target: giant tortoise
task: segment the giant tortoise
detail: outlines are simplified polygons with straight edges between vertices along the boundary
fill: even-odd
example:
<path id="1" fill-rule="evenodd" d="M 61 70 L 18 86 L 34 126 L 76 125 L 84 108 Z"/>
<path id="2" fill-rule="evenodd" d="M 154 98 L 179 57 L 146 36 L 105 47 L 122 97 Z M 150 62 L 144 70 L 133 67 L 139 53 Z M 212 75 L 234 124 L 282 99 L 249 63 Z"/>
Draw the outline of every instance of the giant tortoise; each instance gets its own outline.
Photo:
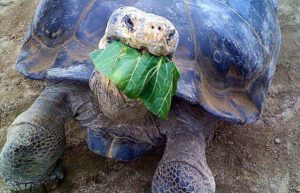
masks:
<path id="1" fill-rule="evenodd" d="M 37 8 L 35 15 L 26 35 L 16 66 L 18 71 L 27 78 L 38 80 L 45 80 L 45 89 L 30 108 L 17 117 L 10 127 L 6 142 L 0 154 L 0 173 L 6 184 L 11 190 L 20 191 L 34 188 L 54 180 L 62 179 L 63 175 L 59 162 L 64 152 L 65 142 L 64 124 L 67 119 L 73 118 L 79 122 L 81 126 L 87 128 L 89 149 L 97 154 L 121 161 L 130 161 L 138 158 L 154 148 L 165 146 L 165 151 L 153 178 L 152 193 L 183 192 L 215 192 L 215 184 L 213 176 L 206 162 L 205 153 L 206 141 L 212 137 L 214 128 L 224 121 L 237 124 L 255 123 L 261 113 L 271 80 L 278 60 L 281 36 L 277 16 L 277 0 L 193 0 L 170 0 L 166 1 L 156 0 L 117 0 L 113 1 L 91 0 L 41 0 Z M 170 55 L 180 72 L 180 77 L 167 120 L 161 119 L 146 109 L 140 100 L 127 98 L 119 89 L 96 70 L 89 57 L 89 53 L 97 48 L 100 40 L 100 47 L 118 40 L 138 49 L 142 48 L 158 55 Z"/>

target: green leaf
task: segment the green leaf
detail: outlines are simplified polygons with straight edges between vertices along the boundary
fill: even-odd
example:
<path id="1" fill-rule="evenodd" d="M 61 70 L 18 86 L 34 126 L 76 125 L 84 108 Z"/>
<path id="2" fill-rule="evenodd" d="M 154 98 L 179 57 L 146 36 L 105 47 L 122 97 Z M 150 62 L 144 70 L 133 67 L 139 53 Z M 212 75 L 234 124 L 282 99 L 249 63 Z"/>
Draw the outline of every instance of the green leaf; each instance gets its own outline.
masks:
<path id="1" fill-rule="evenodd" d="M 120 58 L 118 65 L 113 68 L 108 77 L 110 79 L 117 85 L 120 90 L 130 98 L 134 99 L 139 97 L 150 78 L 153 67 L 155 67 L 157 60 L 155 56 L 151 55 L 147 52 L 142 53 L 137 50 L 130 47 L 126 47 L 126 49 L 124 57 Z"/>
<path id="2" fill-rule="evenodd" d="M 90 53 L 90 57 L 98 70 L 106 76 L 110 73 L 112 69 L 118 62 L 118 60 L 117 59 L 122 56 L 122 49 L 124 46 L 125 45 L 114 43 L 110 44 L 109 44 L 106 49 L 102 50 L 96 50 Z"/>
<path id="3" fill-rule="evenodd" d="M 171 102 L 172 96 L 176 93 L 177 83 L 179 78 L 179 74 L 176 67 L 169 59 L 165 59 L 164 57 L 160 57 L 160 59 L 157 65 L 154 73 L 146 87 L 140 97 L 141 99 L 149 110 L 163 119 L 166 119 L 171 106 Z"/>
<path id="4" fill-rule="evenodd" d="M 157 57 L 147 52 L 143 52 L 123 44 L 117 41 L 108 45 L 106 49 L 102 50 L 96 50 L 89 54 L 98 71 L 107 77 L 128 97 L 134 99 L 141 99 L 149 110 L 150 111 L 161 118 L 166 119 L 170 109 L 172 97 L 176 92 L 178 79 L 180 75 L 174 63 L 167 57 Z"/>

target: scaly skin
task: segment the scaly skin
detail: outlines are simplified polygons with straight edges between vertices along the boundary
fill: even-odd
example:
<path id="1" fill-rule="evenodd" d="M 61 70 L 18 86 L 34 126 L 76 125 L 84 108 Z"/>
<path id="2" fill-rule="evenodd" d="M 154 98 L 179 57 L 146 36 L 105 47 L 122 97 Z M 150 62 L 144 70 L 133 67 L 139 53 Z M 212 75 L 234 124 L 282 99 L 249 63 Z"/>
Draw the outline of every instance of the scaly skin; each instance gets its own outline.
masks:
<path id="1" fill-rule="evenodd" d="M 57 162 L 64 152 L 65 139 L 64 132 L 64 124 L 67 118 L 71 117 L 72 113 L 66 93 L 70 92 L 70 90 L 75 90 L 67 83 L 61 84 L 62 86 L 53 87 L 50 85 L 60 85 L 60 83 L 48 85 L 30 108 L 18 116 L 14 122 L 10 126 L 6 142 L 0 154 L 0 173 L 7 185 L 12 190 L 21 190 L 31 188 L 56 178 L 62 178 L 62 175 L 55 176 L 54 173 Z"/>
<path id="2" fill-rule="evenodd" d="M 90 85 L 67 81 L 57 82 L 49 82 L 40 96 L 29 109 L 17 117 L 9 129 L 7 141 L 0 154 L 0 174 L 11 190 L 20 190 L 31 189 L 52 180 L 61 179 L 62 175 L 56 167 L 64 151 L 65 140 L 64 131 L 64 124 L 67 119 L 73 118 L 79 121 L 83 127 L 88 129 L 88 140 L 89 148 L 96 153 L 111 158 L 124 161 L 135 160 L 149 150 L 165 144 L 166 148 L 164 156 L 160 163 L 153 179 L 152 188 L 152 193 L 179 192 L 215 192 L 215 182 L 205 159 L 205 141 L 211 137 L 215 127 L 218 122 L 213 118 L 203 112 L 198 108 L 174 98 L 168 120 L 161 121 L 147 111 L 141 118 L 133 113 L 134 119 L 127 120 L 122 113 L 117 113 L 118 109 L 114 109 L 117 115 L 112 118 L 107 116 L 109 107 L 103 108 L 104 100 L 107 106 L 114 105 L 128 106 L 128 112 L 132 113 L 136 107 L 135 102 L 130 105 L 125 101 L 120 102 L 117 91 L 106 95 L 108 89 L 115 90 L 104 84 L 95 72 L 91 78 Z M 115 11 L 109 21 L 105 36 L 102 39 L 102 44 L 111 38 L 120 40 L 136 48 L 144 47 L 153 54 L 160 55 L 173 55 L 178 42 L 178 31 L 173 35 L 170 41 L 170 33 L 174 33 L 175 27 L 168 20 L 154 15 L 145 13 L 133 8 L 127 7 Z M 146 38 L 141 38 L 141 33 Z M 130 22 L 127 17 L 131 18 Z"/>

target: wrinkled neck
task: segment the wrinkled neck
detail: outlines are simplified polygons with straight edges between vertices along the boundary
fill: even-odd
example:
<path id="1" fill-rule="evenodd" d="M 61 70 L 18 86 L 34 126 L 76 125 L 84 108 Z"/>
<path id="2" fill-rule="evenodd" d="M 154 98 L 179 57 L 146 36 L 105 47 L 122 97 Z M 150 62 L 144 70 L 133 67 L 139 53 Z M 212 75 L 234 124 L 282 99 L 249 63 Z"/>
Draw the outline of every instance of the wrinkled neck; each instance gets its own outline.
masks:
<path id="1" fill-rule="evenodd" d="M 118 122 L 128 122 L 146 118 L 149 113 L 147 109 L 144 105 L 141 100 L 130 99 L 126 96 L 108 79 L 100 74 L 98 71 L 94 70 L 90 80 L 90 87 L 93 93 L 97 99 L 99 108 L 103 113 L 106 116 Z"/>
<path id="2" fill-rule="evenodd" d="M 213 136 L 215 128 L 220 124 L 220 121 L 208 114 L 202 111 L 199 107 L 193 106 L 184 101 L 179 99 L 175 99 L 172 106 L 167 120 L 160 120 L 160 129 L 161 133 L 168 136 L 176 134 L 189 134 L 198 138 L 203 138 L 206 142 L 206 140 L 210 140 Z"/>

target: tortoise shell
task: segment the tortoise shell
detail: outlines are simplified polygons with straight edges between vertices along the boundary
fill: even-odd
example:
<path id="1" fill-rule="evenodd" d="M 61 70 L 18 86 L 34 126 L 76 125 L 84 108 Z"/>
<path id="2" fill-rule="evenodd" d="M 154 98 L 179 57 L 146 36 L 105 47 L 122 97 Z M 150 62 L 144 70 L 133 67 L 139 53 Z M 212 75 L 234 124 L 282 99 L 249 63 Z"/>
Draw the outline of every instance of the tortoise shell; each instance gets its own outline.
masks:
<path id="1" fill-rule="evenodd" d="M 26 77 L 33 79 L 88 81 L 94 68 L 88 57 L 88 53 L 97 48 L 97 44 L 104 34 L 107 22 L 112 12 L 122 6 L 133 6 L 142 10 L 162 16 L 170 20 L 178 28 L 180 39 L 179 44 L 173 59 L 181 73 L 176 96 L 192 104 L 197 105 L 209 113 L 223 120 L 241 124 L 256 121 L 262 110 L 264 102 L 278 59 L 281 39 L 279 26 L 277 18 L 277 5 L 276 0 L 244 0 L 241 4 L 241 0 L 170 0 L 166 1 L 156 0 L 151 1 L 145 0 L 117 0 L 113 1 L 93 0 L 41 0 L 25 38 L 24 43 L 17 61 L 17 70 Z"/>

